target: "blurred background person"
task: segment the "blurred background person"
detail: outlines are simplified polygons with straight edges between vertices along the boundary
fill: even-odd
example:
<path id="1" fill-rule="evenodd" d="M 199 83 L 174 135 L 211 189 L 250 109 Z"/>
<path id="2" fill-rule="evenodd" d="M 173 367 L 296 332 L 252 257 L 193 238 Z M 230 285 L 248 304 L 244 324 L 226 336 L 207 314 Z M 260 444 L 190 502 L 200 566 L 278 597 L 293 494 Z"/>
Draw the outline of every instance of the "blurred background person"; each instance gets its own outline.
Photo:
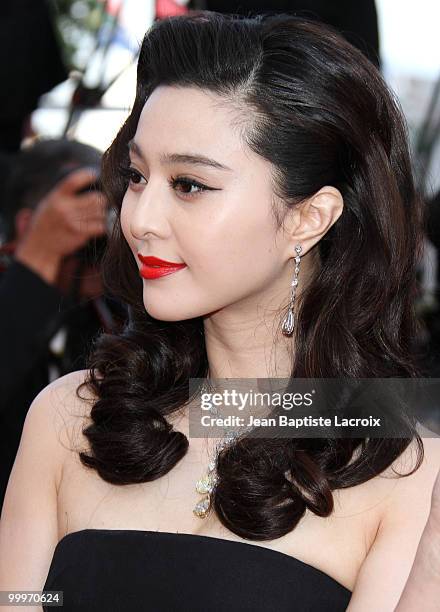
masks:
<path id="1" fill-rule="evenodd" d="M 93 147 L 64 139 L 39 142 L 17 154 L 11 166 L 1 210 L 3 234 L 3 267 L 0 276 L 0 427 L 0 496 L 2 500 L 19 442 L 22 426 L 29 406 L 36 394 L 52 380 L 66 373 L 83 367 L 94 336 L 102 330 L 110 330 L 126 316 L 124 307 L 109 297 L 105 297 L 99 270 L 99 260 L 105 246 L 108 222 L 106 201 L 97 183 L 101 153 Z"/>

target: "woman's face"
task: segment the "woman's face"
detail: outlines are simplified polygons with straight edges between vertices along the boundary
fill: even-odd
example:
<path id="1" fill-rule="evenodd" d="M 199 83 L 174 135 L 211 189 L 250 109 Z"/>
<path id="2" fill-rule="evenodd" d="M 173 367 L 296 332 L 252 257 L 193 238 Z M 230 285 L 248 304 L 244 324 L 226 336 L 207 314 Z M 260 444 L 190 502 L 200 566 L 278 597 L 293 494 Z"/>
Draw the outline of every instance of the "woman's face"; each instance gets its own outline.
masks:
<path id="1" fill-rule="evenodd" d="M 232 127 L 233 112 L 213 94 L 195 89 L 160 86 L 154 90 L 144 106 L 130 150 L 130 181 L 122 203 L 121 218 L 122 229 L 138 266 L 142 267 L 138 254 L 186 264 L 184 268 L 171 274 L 152 279 L 143 279 L 143 300 L 148 313 L 159 320 L 176 321 L 209 314 L 224 309 L 244 314 L 254 307 L 268 304 L 276 294 L 280 304 L 287 301 L 293 269 L 282 232 L 277 232 L 271 210 L 273 196 L 271 184 L 270 163 L 255 154 L 242 143 L 237 129 Z M 194 163 L 188 160 L 164 156 L 201 156 L 214 160 L 213 164 Z M 294 248 L 290 243 L 290 258 Z M 204 191 L 198 184 L 206 186 Z"/>

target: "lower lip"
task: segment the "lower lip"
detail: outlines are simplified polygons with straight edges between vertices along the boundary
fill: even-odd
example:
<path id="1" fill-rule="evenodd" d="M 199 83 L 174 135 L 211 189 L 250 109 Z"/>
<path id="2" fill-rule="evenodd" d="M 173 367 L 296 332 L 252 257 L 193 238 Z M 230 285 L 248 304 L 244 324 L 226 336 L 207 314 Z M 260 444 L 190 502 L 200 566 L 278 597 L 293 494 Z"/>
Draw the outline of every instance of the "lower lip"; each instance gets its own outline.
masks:
<path id="1" fill-rule="evenodd" d="M 187 266 L 179 267 L 155 267 L 143 265 L 140 270 L 140 275 L 144 278 L 149 280 L 159 278 L 163 276 L 171 274 L 183 269 Z"/>

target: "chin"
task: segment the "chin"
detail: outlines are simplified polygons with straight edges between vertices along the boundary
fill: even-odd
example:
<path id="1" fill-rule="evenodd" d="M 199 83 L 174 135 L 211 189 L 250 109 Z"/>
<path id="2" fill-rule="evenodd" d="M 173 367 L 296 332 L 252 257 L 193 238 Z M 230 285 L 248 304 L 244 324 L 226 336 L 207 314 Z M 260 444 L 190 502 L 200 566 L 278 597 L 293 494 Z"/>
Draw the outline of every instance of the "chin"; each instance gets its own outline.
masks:
<path id="1" fill-rule="evenodd" d="M 155 319 L 162 321 L 176 322 L 191 319 L 200 316 L 200 311 L 191 311 L 191 309 L 184 309 L 181 307 L 176 307 L 175 303 L 171 300 L 165 305 L 163 299 L 160 304 L 154 303 L 148 300 L 144 300 L 144 304 L 146 312 Z"/>

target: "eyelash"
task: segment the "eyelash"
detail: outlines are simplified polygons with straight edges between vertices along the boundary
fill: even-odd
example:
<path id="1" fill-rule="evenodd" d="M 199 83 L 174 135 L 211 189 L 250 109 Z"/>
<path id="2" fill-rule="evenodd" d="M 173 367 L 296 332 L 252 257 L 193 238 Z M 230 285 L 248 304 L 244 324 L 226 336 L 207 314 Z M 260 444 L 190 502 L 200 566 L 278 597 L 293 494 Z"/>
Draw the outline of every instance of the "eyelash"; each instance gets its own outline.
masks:
<path id="1" fill-rule="evenodd" d="M 215 190 L 203 184 L 184 176 L 180 177 L 173 177 L 168 181 L 171 187 L 175 188 L 176 185 L 181 184 L 189 186 L 193 186 L 198 187 L 199 191 L 192 193 L 187 193 L 181 192 L 181 196 L 182 195 L 188 198 L 192 198 L 206 191 Z M 137 184 L 132 178 L 144 178 L 141 173 L 136 170 L 130 166 L 120 166 L 119 169 L 120 174 L 125 178 L 128 183 L 132 183 Z"/>

